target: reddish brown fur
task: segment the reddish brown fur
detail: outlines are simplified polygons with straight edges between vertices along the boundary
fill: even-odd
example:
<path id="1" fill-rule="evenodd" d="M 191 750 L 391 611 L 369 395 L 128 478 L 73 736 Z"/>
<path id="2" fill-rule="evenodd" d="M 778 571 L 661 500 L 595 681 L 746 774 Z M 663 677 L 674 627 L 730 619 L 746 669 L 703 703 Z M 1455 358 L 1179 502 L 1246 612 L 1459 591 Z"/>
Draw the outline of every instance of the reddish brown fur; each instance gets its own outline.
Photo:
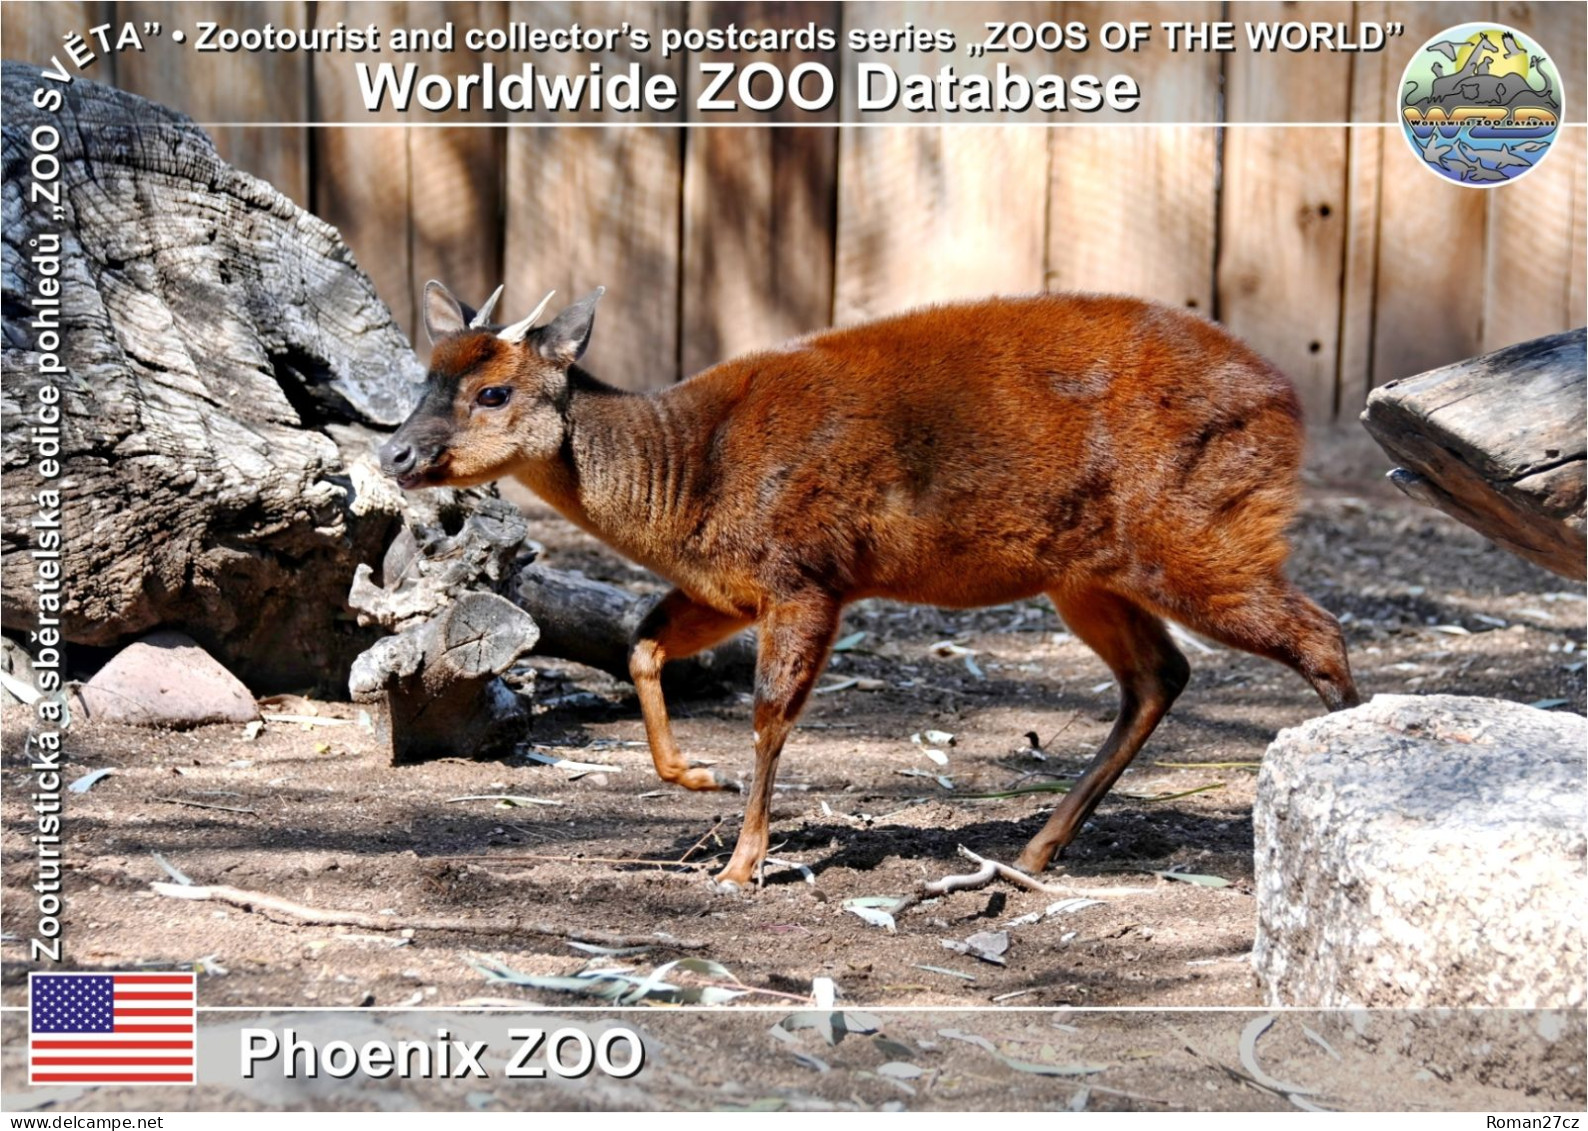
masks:
<path id="1" fill-rule="evenodd" d="M 1121 682 L 1122 714 L 1092 766 L 1018 862 L 1037 871 L 1073 836 L 1184 686 L 1188 670 L 1159 617 L 1296 667 L 1333 709 L 1356 701 L 1337 624 L 1284 580 L 1285 528 L 1295 508 L 1302 433 L 1297 397 L 1283 376 L 1220 328 L 1187 313 L 1127 298 L 1045 295 L 930 308 L 738 358 L 654 395 L 618 395 L 577 376 L 568 383 L 530 348 L 516 367 L 494 341 L 460 388 L 506 382 L 562 425 L 558 444 L 513 449 L 515 432 L 547 432 L 544 418 L 479 428 L 459 395 L 445 483 L 513 474 L 580 526 L 678 585 L 640 629 L 632 667 L 658 772 L 693 789 L 717 787 L 713 774 L 687 766 L 671 737 L 658 679 L 662 663 L 704 649 L 752 622 L 762 627 L 756 714 L 757 767 L 741 841 L 722 879 L 746 882 L 765 854 L 772 779 L 779 750 L 824 663 L 843 604 L 867 596 L 966 608 L 1049 594 L 1071 628 L 1109 663 Z M 443 341 L 436 365 L 448 370 L 481 352 L 478 332 Z"/>

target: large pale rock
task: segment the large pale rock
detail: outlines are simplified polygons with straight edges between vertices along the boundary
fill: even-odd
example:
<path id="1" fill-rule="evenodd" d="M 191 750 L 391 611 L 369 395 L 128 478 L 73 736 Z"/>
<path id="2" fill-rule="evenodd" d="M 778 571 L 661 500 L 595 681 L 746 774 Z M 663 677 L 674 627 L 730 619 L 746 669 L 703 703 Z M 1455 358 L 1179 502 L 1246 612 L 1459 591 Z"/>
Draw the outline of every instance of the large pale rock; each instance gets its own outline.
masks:
<path id="1" fill-rule="evenodd" d="M 1278 736 L 1264 759 L 1254 811 L 1258 916 L 1254 962 L 1269 1003 L 1289 1006 L 1445 1006 L 1582 1007 L 1585 999 L 1585 752 L 1588 724 L 1581 716 L 1547 712 L 1504 701 L 1468 697 L 1383 695 L 1356 709 L 1318 718 Z"/>
<path id="2" fill-rule="evenodd" d="M 213 723 L 252 721 L 259 717 L 256 703 L 246 687 L 191 639 L 174 631 L 155 632 L 123 649 L 78 691 L 80 702 L 88 718 L 134 725 L 181 728 Z"/>

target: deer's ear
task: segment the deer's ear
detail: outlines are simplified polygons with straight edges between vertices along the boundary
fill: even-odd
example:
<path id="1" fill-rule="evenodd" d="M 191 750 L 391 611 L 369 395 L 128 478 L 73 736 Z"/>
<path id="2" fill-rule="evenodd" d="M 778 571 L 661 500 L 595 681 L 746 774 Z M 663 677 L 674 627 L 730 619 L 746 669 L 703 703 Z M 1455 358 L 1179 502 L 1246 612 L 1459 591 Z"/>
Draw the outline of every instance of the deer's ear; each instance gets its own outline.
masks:
<path id="1" fill-rule="evenodd" d="M 544 357 L 565 367 L 573 364 L 584 354 L 590 339 L 596 307 L 604 293 L 605 287 L 599 287 L 562 311 L 550 323 L 536 331 L 534 337 L 535 348 Z"/>
<path id="2" fill-rule="evenodd" d="M 432 280 L 427 283 L 424 290 L 423 314 L 425 327 L 428 338 L 433 343 L 446 336 L 466 329 L 472 316 L 442 283 Z"/>

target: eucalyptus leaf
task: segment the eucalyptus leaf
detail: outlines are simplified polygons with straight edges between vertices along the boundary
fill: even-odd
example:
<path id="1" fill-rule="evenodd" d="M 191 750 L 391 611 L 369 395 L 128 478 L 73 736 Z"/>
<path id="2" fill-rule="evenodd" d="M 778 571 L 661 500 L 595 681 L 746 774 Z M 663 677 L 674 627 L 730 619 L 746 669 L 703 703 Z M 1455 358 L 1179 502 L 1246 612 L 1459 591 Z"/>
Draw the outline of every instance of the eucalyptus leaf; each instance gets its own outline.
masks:
<path id="1" fill-rule="evenodd" d="M 695 973 L 725 978 L 735 982 L 739 982 L 738 978 L 727 968 L 721 964 L 708 959 L 696 957 L 685 957 L 670 965 L 680 969 Z"/>
<path id="2" fill-rule="evenodd" d="M 151 856 L 176 883 L 189 886 L 193 886 L 193 880 L 165 859 L 160 853 L 151 851 Z"/>
<path id="3" fill-rule="evenodd" d="M 1241 1062 L 1254 1081 L 1263 1087 L 1287 1096 L 1304 1096 L 1312 1094 L 1314 1090 L 1279 1080 L 1263 1071 L 1256 1058 L 1256 1047 L 1258 1039 L 1275 1023 L 1275 1014 L 1266 1014 L 1253 1019 L 1244 1027 L 1239 1040 L 1238 1049 Z"/>
<path id="4" fill-rule="evenodd" d="M 820 1073 L 826 1073 L 831 1070 L 830 1065 L 826 1062 L 819 1058 L 799 1050 L 792 1050 L 792 1054 L 796 1062 L 803 1066 L 814 1070 Z"/>
<path id="5" fill-rule="evenodd" d="M 915 1050 L 908 1045 L 879 1034 L 873 1038 L 873 1043 L 880 1053 L 895 1060 L 901 1060 L 916 1055 Z"/>
<path id="6" fill-rule="evenodd" d="M 845 910 L 861 919 L 870 925 L 883 927 L 890 933 L 896 933 L 896 925 L 894 917 L 888 913 L 871 907 L 846 907 Z"/>
<path id="7" fill-rule="evenodd" d="M 979 1035 L 968 1033 L 958 1029 L 941 1029 L 936 1032 L 942 1037 L 971 1044 L 995 1055 L 999 1055 L 995 1046 L 987 1039 Z"/>
<path id="8" fill-rule="evenodd" d="M 915 1079 L 925 1074 L 925 1070 L 912 1063 L 901 1061 L 892 1061 L 879 1066 L 876 1070 L 878 1074 L 896 1079 L 907 1080 Z"/>
<path id="9" fill-rule="evenodd" d="M 650 947 L 635 947 L 615 948 L 581 942 L 576 940 L 565 940 L 567 946 L 592 955 L 611 957 L 620 957 L 637 955 L 646 952 Z"/>
<path id="10" fill-rule="evenodd" d="M 750 992 L 749 990 L 736 990 L 724 987 L 712 986 L 703 987 L 687 987 L 682 991 L 677 1000 L 681 1004 L 722 1005 L 744 996 Z"/>
<path id="11" fill-rule="evenodd" d="M 113 773 L 114 769 L 106 767 L 92 771 L 71 782 L 67 787 L 70 792 L 81 794 L 87 792 L 96 784 Z"/>
<path id="12" fill-rule="evenodd" d="M 1216 876 L 1201 874 L 1167 871 L 1156 871 L 1152 873 L 1163 878 L 1210 888 L 1220 888 L 1230 886 L 1230 881 Z"/>
<path id="13" fill-rule="evenodd" d="M 1020 1072 L 1046 1076 L 1067 1077 L 1090 1075 L 1105 1071 L 1108 1066 L 1098 1066 L 1079 1064 L 1053 1064 L 1020 1060 L 1008 1057 L 1002 1057 L 1003 1062 L 1009 1067 Z"/>

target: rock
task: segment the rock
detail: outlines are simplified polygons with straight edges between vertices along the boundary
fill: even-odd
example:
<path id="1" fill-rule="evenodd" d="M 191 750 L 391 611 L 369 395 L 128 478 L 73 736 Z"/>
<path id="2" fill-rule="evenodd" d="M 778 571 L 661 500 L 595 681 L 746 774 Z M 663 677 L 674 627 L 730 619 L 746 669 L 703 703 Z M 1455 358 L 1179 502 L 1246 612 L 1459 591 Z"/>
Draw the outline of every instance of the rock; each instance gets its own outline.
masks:
<path id="1" fill-rule="evenodd" d="M 246 686 L 188 637 L 175 631 L 159 631 L 123 649 L 78 691 L 79 698 L 87 718 L 133 725 L 180 728 L 215 723 L 242 723 L 260 718 L 257 706 Z"/>
<path id="2" fill-rule="evenodd" d="M 24 704 L 30 705 L 37 701 L 39 694 L 36 688 L 34 672 L 31 657 L 22 646 L 8 637 L 0 637 L 0 672 L 5 678 L 0 680 L 0 701 L 7 705 Z"/>
<path id="3" fill-rule="evenodd" d="M 1254 808 L 1258 917 L 1254 960 L 1266 999 L 1271 1005 L 1316 1007 L 1456 1007 L 1581 1008 L 1585 998 L 1584 898 L 1585 894 L 1584 757 L 1588 720 L 1503 701 L 1469 697 L 1384 695 L 1359 708 L 1315 719 L 1278 735 L 1264 759 Z"/>

